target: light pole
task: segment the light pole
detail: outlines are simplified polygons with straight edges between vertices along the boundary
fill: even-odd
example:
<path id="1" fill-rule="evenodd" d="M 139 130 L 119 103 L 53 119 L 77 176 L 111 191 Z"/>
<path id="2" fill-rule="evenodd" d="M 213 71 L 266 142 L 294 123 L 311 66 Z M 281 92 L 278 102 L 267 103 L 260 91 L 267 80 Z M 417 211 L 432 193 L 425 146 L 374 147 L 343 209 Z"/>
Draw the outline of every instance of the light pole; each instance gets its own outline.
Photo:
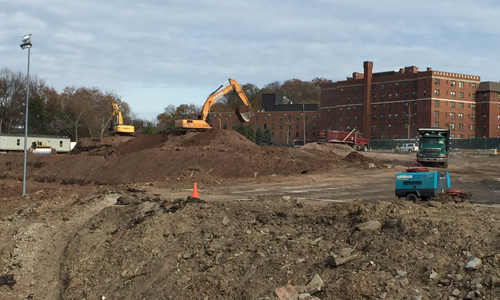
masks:
<path id="1" fill-rule="evenodd" d="M 27 70 L 26 91 L 27 95 L 26 102 L 25 126 L 24 149 L 24 155 L 23 178 L 23 188 L 22 195 L 24 196 L 26 193 L 26 177 L 27 155 L 27 146 L 28 124 L 28 115 L 29 93 L 29 78 L 30 56 L 30 50 L 32 46 L 30 39 L 32 34 L 28 34 L 22 38 L 22 43 L 20 46 L 22 50 L 27 49 L 28 49 L 28 63 Z"/>

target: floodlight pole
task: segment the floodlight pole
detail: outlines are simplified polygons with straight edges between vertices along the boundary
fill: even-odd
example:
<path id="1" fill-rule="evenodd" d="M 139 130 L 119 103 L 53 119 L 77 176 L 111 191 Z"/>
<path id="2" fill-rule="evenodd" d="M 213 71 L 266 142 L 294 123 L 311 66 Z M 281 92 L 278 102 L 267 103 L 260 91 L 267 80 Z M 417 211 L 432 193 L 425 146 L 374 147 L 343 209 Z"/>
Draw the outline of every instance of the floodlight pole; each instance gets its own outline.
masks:
<path id="1" fill-rule="evenodd" d="M 26 36 L 22 39 L 23 43 L 20 46 L 23 50 L 27 48 L 28 50 L 28 64 L 27 68 L 26 91 L 27 95 L 26 102 L 25 127 L 24 148 L 24 156 L 23 177 L 23 188 L 22 195 L 24 196 L 26 193 L 26 179 L 27 157 L 27 144 L 28 126 L 29 92 L 29 80 L 30 58 L 30 50 L 32 46 L 31 42 L 30 41 L 31 34 Z"/>

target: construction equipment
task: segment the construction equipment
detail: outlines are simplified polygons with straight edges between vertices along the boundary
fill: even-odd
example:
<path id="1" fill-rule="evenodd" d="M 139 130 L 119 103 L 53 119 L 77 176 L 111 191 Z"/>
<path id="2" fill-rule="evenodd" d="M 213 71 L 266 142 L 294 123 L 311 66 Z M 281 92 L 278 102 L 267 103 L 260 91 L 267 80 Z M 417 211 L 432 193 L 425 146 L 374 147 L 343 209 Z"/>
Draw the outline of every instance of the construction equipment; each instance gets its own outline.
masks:
<path id="1" fill-rule="evenodd" d="M 367 139 L 363 138 L 361 134 L 358 129 L 354 128 L 353 130 L 347 131 L 322 130 L 317 131 L 316 137 L 316 141 L 319 143 L 323 142 L 334 143 L 339 143 L 348 145 L 352 147 L 357 150 L 368 151 L 369 147 L 369 142 Z"/>
<path id="2" fill-rule="evenodd" d="M 406 172 L 399 172 L 396 174 L 395 193 L 397 197 L 403 197 L 407 200 L 412 201 L 416 201 L 420 199 L 425 201 L 440 194 L 445 194 L 451 197 L 456 202 L 468 201 L 472 194 L 459 189 L 450 189 L 450 178 L 448 172 L 429 172 L 429 169 L 416 162 L 412 162 L 406 170 Z"/>
<path id="3" fill-rule="evenodd" d="M 33 141 L 31 147 L 28 149 L 28 153 L 31 153 L 39 155 L 47 155 L 56 154 L 56 150 L 50 146 L 46 143 L 45 144 L 41 141 Z"/>
<path id="4" fill-rule="evenodd" d="M 175 121 L 175 129 L 194 130 L 202 131 L 210 129 L 212 128 L 207 122 L 208 113 L 213 103 L 233 89 L 243 103 L 243 104 L 236 108 L 235 112 L 238 118 L 242 122 L 249 122 L 253 114 L 253 109 L 247 97 L 242 89 L 234 79 L 230 79 L 225 83 L 220 86 L 220 87 L 210 94 L 203 105 L 201 114 L 196 117 L 196 119 L 179 119 Z M 224 87 L 228 81 L 229 84 L 225 87 Z"/>
<path id="5" fill-rule="evenodd" d="M 444 168 L 448 168 L 450 130 L 447 128 L 419 128 L 418 131 L 420 135 L 419 145 L 419 149 L 417 155 L 417 162 L 424 164 L 429 163 L 435 163 L 439 164 Z"/>
<path id="6" fill-rule="evenodd" d="M 112 102 L 112 107 L 113 109 L 111 117 L 110 131 L 113 136 L 114 134 L 121 135 L 134 135 L 135 129 L 133 125 L 124 125 L 123 122 L 123 118 L 121 110 L 115 102 Z M 116 118 L 113 120 L 114 116 Z"/>

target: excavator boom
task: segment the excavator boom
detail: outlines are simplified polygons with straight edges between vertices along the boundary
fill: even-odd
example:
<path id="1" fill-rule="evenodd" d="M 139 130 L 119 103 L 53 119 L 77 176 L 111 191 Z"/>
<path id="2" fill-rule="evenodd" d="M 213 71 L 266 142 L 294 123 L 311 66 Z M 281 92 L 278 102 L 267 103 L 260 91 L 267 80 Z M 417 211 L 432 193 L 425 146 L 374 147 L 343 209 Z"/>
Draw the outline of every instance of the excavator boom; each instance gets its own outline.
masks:
<path id="1" fill-rule="evenodd" d="M 228 85 L 223 84 L 217 89 L 209 95 L 202 107 L 201 113 L 198 118 L 194 120 L 190 119 L 180 119 L 175 121 L 175 127 L 181 129 L 204 130 L 211 129 L 210 125 L 206 121 L 209 112 L 212 104 L 228 93 L 229 91 L 234 90 L 240 99 L 244 103 L 238 107 L 235 112 L 239 119 L 243 122 L 249 122 L 253 114 L 253 110 L 251 105 L 248 99 L 243 90 L 239 85 L 236 80 L 230 78 L 228 81 Z"/>

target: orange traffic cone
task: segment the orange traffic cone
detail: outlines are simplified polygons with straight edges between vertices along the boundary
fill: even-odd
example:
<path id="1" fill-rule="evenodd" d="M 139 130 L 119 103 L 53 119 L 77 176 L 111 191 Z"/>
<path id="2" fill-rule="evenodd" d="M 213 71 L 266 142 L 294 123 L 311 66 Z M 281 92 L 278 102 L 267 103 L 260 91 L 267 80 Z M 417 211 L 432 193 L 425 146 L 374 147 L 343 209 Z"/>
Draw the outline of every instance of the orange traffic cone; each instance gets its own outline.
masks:
<path id="1" fill-rule="evenodd" d="M 194 183 L 192 195 L 192 198 L 198 198 L 197 184 L 195 183 Z"/>

